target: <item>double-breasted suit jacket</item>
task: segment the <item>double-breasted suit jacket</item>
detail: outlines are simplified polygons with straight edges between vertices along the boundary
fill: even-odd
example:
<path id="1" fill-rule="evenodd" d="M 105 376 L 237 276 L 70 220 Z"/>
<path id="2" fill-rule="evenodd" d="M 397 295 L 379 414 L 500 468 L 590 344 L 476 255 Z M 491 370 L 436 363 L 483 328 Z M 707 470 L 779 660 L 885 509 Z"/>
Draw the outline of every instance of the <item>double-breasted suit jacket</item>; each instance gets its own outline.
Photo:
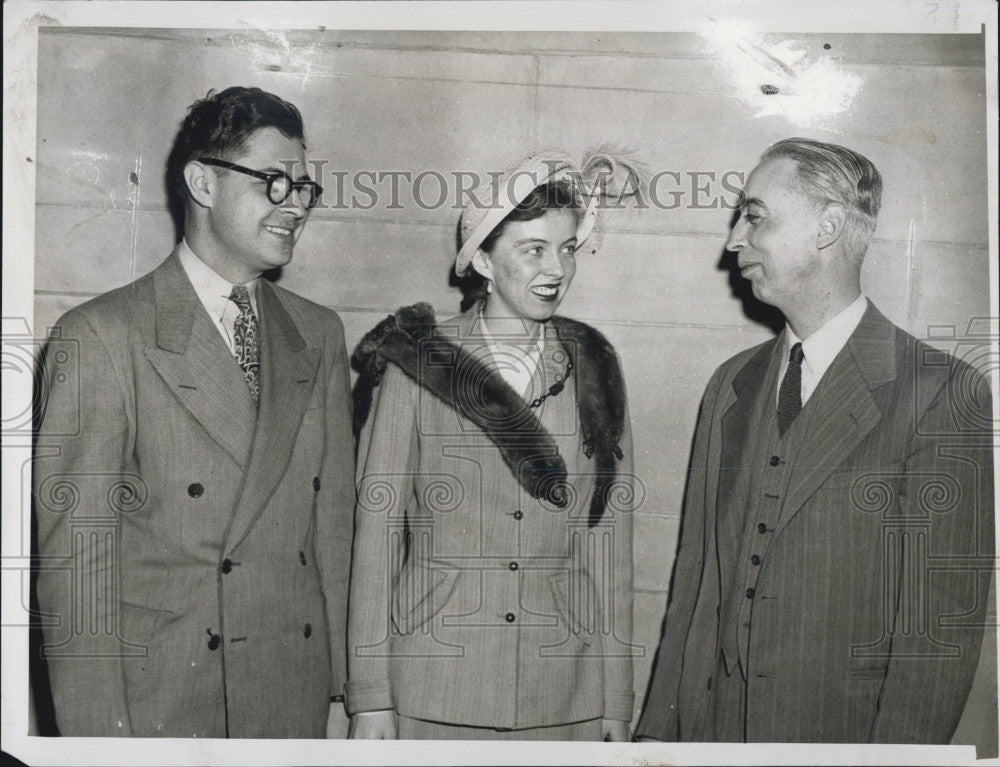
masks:
<path id="1" fill-rule="evenodd" d="M 601 520 L 591 525 L 588 512 L 595 485 L 595 457 L 589 457 L 577 404 L 588 353 L 581 343 L 569 350 L 577 364 L 561 392 L 548 397 L 536 410 L 522 401 L 510 412 L 498 408 L 484 391 L 486 369 L 466 366 L 461 359 L 490 359 L 474 310 L 436 326 L 434 334 L 448 345 L 417 350 L 405 373 L 397 364 L 388 364 L 360 439 L 355 543 L 350 603 L 348 709 L 350 713 L 394 708 L 402 715 L 433 721 L 502 729 L 517 729 L 569 723 L 601 717 L 629 720 L 632 714 L 631 582 L 631 440 L 625 412 L 619 457 Z M 518 480 L 496 442 L 460 411 L 479 408 L 504 437 L 504 427 L 533 413 L 553 441 L 545 447 L 565 461 L 566 477 L 562 507 L 532 496 Z M 546 326 L 544 351 L 536 373 L 535 392 L 543 392 L 566 373 L 569 354 L 550 323 Z"/>
<path id="2" fill-rule="evenodd" d="M 754 466 L 739 462 L 761 433 L 751 426 L 773 411 L 777 364 L 786 347 L 782 336 L 724 362 L 709 383 L 699 416 L 688 480 L 680 543 L 662 642 L 637 736 L 666 740 L 713 740 L 713 721 L 723 704 L 712 698 L 736 673 L 743 677 L 746 740 L 775 741 L 947 743 L 961 715 L 977 663 L 993 555 L 991 409 L 988 382 L 968 365 L 913 338 L 891 324 L 872 304 L 798 416 L 808 425 L 793 466 L 776 454 Z M 758 493 L 770 472 L 788 472 L 784 492 Z M 760 481 L 739 484 L 741 474 Z M 732 499 L 739 487 L 747 498 Z M 769 502 L 777 512 L 766 518 Z"/>
<path id="3" fill-rule="evenodd" d="M 63 316 L 45 354 L 47 401 L 40 421 L 33 475 L 40 559 L 38 590 L 57 723 L 63 735 L 246 737 L 323 737 L 331 696 L 341 695 L 345 673 L 346 604 L 354 493 L 348 362 L 341 323 L 336 314 L 261 279 L 259 288 L 261 374 L 259 409 L 255 406 L 241 370 L 187 278 L 175 253 L 149 275 L 79 306 Z"/>

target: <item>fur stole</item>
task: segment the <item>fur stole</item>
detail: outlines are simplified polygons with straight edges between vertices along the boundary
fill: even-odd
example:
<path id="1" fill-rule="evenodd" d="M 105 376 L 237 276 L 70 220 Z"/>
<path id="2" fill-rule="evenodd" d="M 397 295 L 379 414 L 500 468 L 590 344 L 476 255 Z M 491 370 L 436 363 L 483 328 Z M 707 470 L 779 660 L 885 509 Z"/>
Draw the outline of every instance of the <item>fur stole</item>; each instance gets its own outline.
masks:
<path id="1" fill-rule="evenodd" d="M 437 333 L 433 308 L 420 302 L 385 318 L 359 342 L 351 359 L 359 377 L 353 392 L 355 437 L 359 434 L 369 415 L 375 387 L 379 384 L 389 361 L 395 364 L 412 380 L 483 430 L 500 451 L 503 459 L 522 487 L 532 496 L 562 508 L 567 504 L 567 469 L 554 440 L 528 406 L 497 372 Z M 607 494 L 616 477 L 616 461 L 623 458 L 619 443 L 623 433 L 626 407 L 624 381 L 615 351 L 602 334 L 587 325 L 557 315 L 550 320 L 573 365 L 585 456 L 594 460 L 595 486 L 589 509 L 589 521 L 592 526 L 602 518 Z M 448 360 L 448 364 L 435 365 L 421 364 L 422 360 Z"/>

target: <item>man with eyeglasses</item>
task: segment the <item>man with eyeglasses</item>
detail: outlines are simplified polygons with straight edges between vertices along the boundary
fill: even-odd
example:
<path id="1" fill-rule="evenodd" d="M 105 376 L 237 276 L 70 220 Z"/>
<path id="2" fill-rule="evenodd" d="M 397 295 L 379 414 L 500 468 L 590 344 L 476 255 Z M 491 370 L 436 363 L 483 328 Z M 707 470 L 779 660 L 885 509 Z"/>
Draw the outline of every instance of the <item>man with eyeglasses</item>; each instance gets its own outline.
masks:
<path id="1" fill-rule="evenodd" d="M 183 239 L 153 273 L 75 308 L 62 317 L 44 355 L 46 403 L 39 422 L 34 485 L 41 570 L 36 594 L 46 621 L 45 648 L 58 728 L 69 736 L 322 737 L 347 732 L 341 697 L 345 674 L 345 620 L 354 498 L 348 357 L 339 316 L 260 277 L 287 264 L 321 188 L 306 173 L 303 120 L 295 106 L 257 88 L 232 87 L 197 102 L 190 107 L 170 156 L 167 178 L 183 205 Z M 72 364 L 79 376 L 66 377 L 65 364 Z"/>

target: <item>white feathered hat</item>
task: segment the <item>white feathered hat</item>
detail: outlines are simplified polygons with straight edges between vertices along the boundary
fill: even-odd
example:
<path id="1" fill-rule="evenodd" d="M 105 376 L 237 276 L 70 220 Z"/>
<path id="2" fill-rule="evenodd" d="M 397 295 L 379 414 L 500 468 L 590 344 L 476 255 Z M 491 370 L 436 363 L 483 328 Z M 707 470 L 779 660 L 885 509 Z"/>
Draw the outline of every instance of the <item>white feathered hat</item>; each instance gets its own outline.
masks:
<path id="1" fill-rule="evenodd" d="M 456 257 L 455 271 L 458 276 L 463 276 L 477 249 L 496 227 L 539 186 L 552 181 L 568 181 L 580 197 L 584 209 L 576 230 L 577 253 L 592 254 L 599 250 L 601 234 L 598 224 L 601 200 L 617 194 L 618 198 L 628 196 L 625 184 L 636 183 L 631 195 L 638 189 L 640 171 L 634 162 L 617 158 L 603 148 L 589 155 L 579 167 L 566 152 L 550 150 L 534 154 L 519 162 L 494 179 L 494 183 L 476 190 L 462 212 L 459 225 L 461 245 Z"/>

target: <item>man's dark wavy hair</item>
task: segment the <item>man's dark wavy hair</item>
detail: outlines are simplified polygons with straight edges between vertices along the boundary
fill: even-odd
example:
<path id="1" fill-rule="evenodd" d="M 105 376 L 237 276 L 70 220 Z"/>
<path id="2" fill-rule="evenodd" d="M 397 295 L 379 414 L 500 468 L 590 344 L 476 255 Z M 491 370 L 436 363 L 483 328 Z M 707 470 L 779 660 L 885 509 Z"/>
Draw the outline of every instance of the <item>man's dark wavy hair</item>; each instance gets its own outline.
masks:
<path id="1" fill-rule="evenodd" d="M 188 162 L 203 155 L 231 161 L 241 153 L 252 135 L 262 128 L 273 127 L 289 138 L 304 141 L 304 128 L 301 114 L 295 106 L 275 95 L 255 87 L 233 86 L 217 93 L 213 90 L 190 106 L 173 145 L 167 164 L 167 185 L 173 211 L 179 212 L 183 221 L 183 207 L 190 194 L 182 173 Z"/>

